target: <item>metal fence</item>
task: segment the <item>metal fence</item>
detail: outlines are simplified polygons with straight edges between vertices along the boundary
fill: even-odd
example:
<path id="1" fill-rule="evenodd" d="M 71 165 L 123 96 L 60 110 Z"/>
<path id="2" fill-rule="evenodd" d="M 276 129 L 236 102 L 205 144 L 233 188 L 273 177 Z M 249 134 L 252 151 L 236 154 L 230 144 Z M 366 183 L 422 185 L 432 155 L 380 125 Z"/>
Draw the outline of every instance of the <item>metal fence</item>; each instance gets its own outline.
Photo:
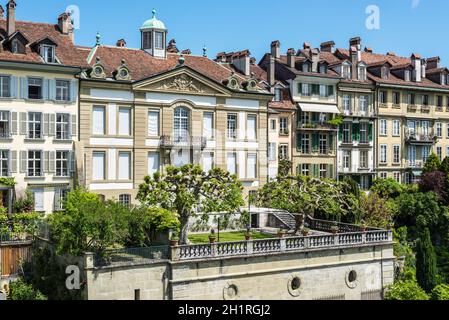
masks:
<path id="1" fill-rule="evenodd" d="M 17 243 L 31 241 L 33 240 L 33 236 L 27 233 L 19 233 L 9 232 L 7 233 L 0 233 L 0 244 Z"/>
<path id="2" fill-rule="evenodd" d="M 120 249 L 114 250 L 110 250 L 106 251 L 104 255 L 95 255 L 94 262 L 94 267 L 119 266 L 123 265 L 153 263 L 157 261 L 169 259 L 169 246 L 152 246 L 154 247 L 131 248 Z"/>

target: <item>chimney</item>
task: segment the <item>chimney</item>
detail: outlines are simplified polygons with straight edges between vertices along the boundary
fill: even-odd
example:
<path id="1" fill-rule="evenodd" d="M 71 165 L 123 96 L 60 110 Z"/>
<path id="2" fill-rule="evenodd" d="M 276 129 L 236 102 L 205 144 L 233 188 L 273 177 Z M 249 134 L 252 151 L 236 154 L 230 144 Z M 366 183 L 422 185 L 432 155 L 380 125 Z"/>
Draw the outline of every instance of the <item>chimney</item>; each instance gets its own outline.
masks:
<path id="1" fill-rule="evenodd" d="M 7 35 L 10 36 L 16 31 L 16 22 L 15 15 L 16 3 L 14 0 L 10 0 L 7 5 Z"/>
<path id="2" fill-rule="evenodd" d="M 321 52 L 328 52 L 332 53 L 333 51 L 334 45 L 335 47 L 335 42 L 333 41 L 329 41 L 321 43 L 320 48 Z"/>
<path id="3" fill-rule="evenodd" d="M 275 58 L 272 56 L 270 56 L 269 67 L 268 65 L 267 71 L 267 75 L 270 87 L 271 87 L 271 91 L 273 91 L 275 83 Z"/>
<path id="4" fill-rule="evenodd" d="M 117 41 L 116 46 L 119 47 L 126 47 L 126 41 L 123 39 L 121 39 Z"/>
<path id="5" fill-rule="evenodd" d="M 365 50 L 363 50 L 367 53 L 373 54 L 371 53 L 373 53 L 373 49 L 369 47 L 365 47 Z"/>
<path id="6" fill-rule="evenodd" d="M 421 76 L 422 78 L 426 78 L 427 63 L 425 59 L 422 59 L 421 62 Z"/>
<path id="7" fill-rule="evenodd" d="M 179 49 L 177 48 L 176 41 L 175 39 L 171 39 L 169 42 L 169 43 L 166 50 L 168 51 L 166 52 L 173 53 L 179 53 Z"/>
<path id="8" fill-rule="evenodd" d="M 232 63 L 236 69 L 237 69 L 241 72 L 246 76 L 250 76 L 251 72 L 250 71 L 250 54 L 249 50 L 245 50 L 235 54 L 234 58 L 232 62 Z"/>
<path id="9" fill-rule="evenodd" d="M 293 48 L 289 48 L 287 52 L 287 63 L 289 67 L 294 69 L 295 67 L 295 55 L 296 53 L 294 49 Z"/>
<path id="10" fill-rule="evenodd" d="M 413 72 L 413 78 L 415 82 L 421 82 L 422 78 L 422 70 L 421 66 L 422 66 L 421 56 L 417 54 L 412 54 L 411 59 L 412 64 L 414 69 Z"/>
<path id="11" fill-rule="evenodd" d="M 62 34 L 67 35 L 69 35 L 73 43 L 74 41 L 74 28 L 70 17 L 70 13 L 69 13 L 63 12 L 65 13 L 60 14 L 58 18 L 58 26 Z"/>
<path id="12" fill-rule="evenodd" d="M 310 43 L 306 42 L 303 43 L 303 48 L 304 50 L 308 50 L 312 48 L 311 47 Z"/>
<path id="13" fill-rule="evenodd" d="M 386 55 L 394 57 L 396 56 L 396 53 L 394 52 L 390 52 L 392 51 L 386 53 L 388 54 Z"/>
<path id="14" fill-rule="evenodd" d="M 317 48 L 311 50 L 312 69 L 312 72 L 318 72 L 318 66 L 320 59 L 320 53 L 319 49 L 315 49 Z"/>
<path id="15" fill-rule="evenodd" d="M 435 57 L 429 58 L 427 60 L 427 68 L 428 70 L 440 68 L 440 62 L 441 60 L 439 56 Z"/>
<path id="16" fill-rule="evenodd" d="M 280 57 L 280 42 L 278 40 L 271 42 L 271 56 L 275 58 L 275 59 L 279 59 Z"/>
<path id="17" fill-rule="evenodd" d="M 360 37 L 354 37 L 349 40 L 350 48 L 354 47 L 356 50 L 356 54 L 357 62 L 361 62 L 362 58 L 361 53 L 361 42 L 362 42 Z"/>
<path id="18" fill-rule="evenodd" d="M 250 59 L 250 63 L 251 65 L 255 65 L 256 63 L 256 58 L 252 57 Z"/>
<path id="19" fill-rule="evenodd" d="M 0 19 L 4 19 L 4 14 L 5 10 L 4 10 L 3 6 L 0 5 Z"/>

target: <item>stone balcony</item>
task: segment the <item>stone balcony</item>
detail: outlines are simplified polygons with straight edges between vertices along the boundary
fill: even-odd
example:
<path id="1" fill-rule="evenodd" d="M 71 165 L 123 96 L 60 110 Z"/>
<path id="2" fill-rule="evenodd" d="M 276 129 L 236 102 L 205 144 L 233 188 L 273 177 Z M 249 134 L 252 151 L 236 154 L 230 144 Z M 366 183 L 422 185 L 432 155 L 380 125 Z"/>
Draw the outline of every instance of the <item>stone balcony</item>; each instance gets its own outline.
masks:
<path id="1" fill-rule="evenodd" d="M 207 138 L 203 137 L 180 136 L 173 136 L 163 135 L 160 140 L 160 147 L 163 149 L 172 149 L 178 147 L 178 148 L 183 147 L 189 147 L 204 150 L 207 145 Z"/>

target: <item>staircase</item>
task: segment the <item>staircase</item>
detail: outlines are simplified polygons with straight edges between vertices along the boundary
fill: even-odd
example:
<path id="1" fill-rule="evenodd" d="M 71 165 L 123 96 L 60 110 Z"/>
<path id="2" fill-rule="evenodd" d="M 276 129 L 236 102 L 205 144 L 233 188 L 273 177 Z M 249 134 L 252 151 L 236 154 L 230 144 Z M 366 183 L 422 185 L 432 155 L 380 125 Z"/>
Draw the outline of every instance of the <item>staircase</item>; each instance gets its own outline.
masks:
<path id="1" fill-rule="evenodd" d="M 287 227 L 288 230 L 295 230 L 296 228 L 296 221 L 294 215 L 286 211 L 280 211 L 282 210 L 278 211 L 274 211 L 272 212 L 273 216 L 274 216 Z"/>

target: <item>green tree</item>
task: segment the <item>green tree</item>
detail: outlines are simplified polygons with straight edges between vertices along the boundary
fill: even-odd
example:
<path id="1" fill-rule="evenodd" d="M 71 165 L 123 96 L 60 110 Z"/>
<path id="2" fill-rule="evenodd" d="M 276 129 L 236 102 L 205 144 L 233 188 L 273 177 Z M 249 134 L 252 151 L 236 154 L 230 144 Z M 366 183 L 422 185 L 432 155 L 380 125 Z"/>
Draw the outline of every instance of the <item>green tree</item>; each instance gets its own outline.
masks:
<path id="1" fill-rule="evenodd" d="M 429 229 L 425 228 L 417 242 L 416 255 L 416 274 L 417 280 L 420 286 L 428 293 L 429 293 L 434 289 L 437 284 L 437 263 L 436 259 L 435 250 L 431 241 Z"/>
<path id="2" fill-rule="evenodd" d="M 285 177 L 290 175 L 292 170 L 292 163 L 291 161 L 286 159 L 283 159 L 279 161 L 278 176 L 281 177 Z"/>
<path id="3" fill-rule="evenodd" d="M 398 281 L 389 287 L 388 288 L 385 296 L 385 300 L 402 300 L 406 301 L 421 300 L 429 300 L 429 297 L 424 290 L 420 287 L 416 281 L 411 280 L 407 281 Z"/>
<path id="4" fill-rule="evenodd" d="M 367 225 L 372 226 L 370 227 L 386 228 L 388 224 L 392 221 L 393 217 L 393 210 L 391 204 L 386 200 L 380 197 L 377 193 L 372 192 L 368 195 L 362 195 L 360 198 L 360 204 L 362 211 L 363 215 L 363 219 Z"/>
<path id="5" fill-rule="evenodd" d="M 55 213 L 49 217 L 49 222 L 51 227 L 52 239 L 55 243 L 57 252 L 80 256 L 87 252 L 92 252 L 102 256 L 105 250 L 126 238 L 127 232 L 127 227 L 125 218 L 127 215 L 128 207 L 122 205 L 114 202 L 103 202 L 98 195 L 90 193 L 80 188 L 78 188 L 68 194 L 64 211 Z"/>
<path id="6" fill-rule="evenodd" d="M 207 213 L 214 212 L 236 212 L 244 203 L 242 196 L 242 186 L 235 176 L 228 173 L 219 168 L 215 168 L 206 174 L 199 165 L 186 165 L 179 168 L 171 166 L 166 169 L 166 174 L 155 173 L 152 177 L 148 176 L 144 178 L 144 183 L 139 186 L 139 190 L 137 198 L 142 204 L 149 206 L 159 206 L 165 209 L 178 213 L 180 222 L 180 240 L 181 244 L 186 244 L 188 240 L 188 226 L 189 218 L 195 216 L 197 212 Z"/>
<path id="7" fill-rule="evenodd" d="M 441 163 L 441 165 L 439 169 L 439 171 L 443 172 L 448 178 L 449 174 L 449 157 L 446 157 Z"/>
<path id="8" fill-rule="evenodd" d="M 395 180 L 390 178 L 391 179 L 377 179 L 373 182 L 373 186 L 371 187 L 370 191 L 376 193 L 381 197 L 387 199 L 394 199 L 398 197 L 403 193 L 404 189 L 404 187 Z"/>
<path id="9" fill-rule="evenodd" d="M 361 194 L 360 191 L 360 187 L 358 183 L 354 180 L 348 177 L 345 177 L 343 181 L 348 184 L 349 188 L 350 186 L 350 191 L 356 198 L 360 198 Z"/>
<path id="10" fill-rule="evenodd" d="M 431 299 L 434 300 L 449 300 L 449 285 L 445 284 L 442 284 L 437 286 L 432 290 L 431 295 Z"/>
<path id="11" fill-rule="evenodd" d="M 424 166 L 423 170 L 423 174 L 428 173 L 429 173 L 440 170 L 441 164 L 441 162 L 439 158 L 436 154 L 432 153 L 427 160 Z"/>
<path id="12" fill-rule="evenodd" d="M 8 298 L 10 300 L 24 301 L 41 300 L 48 300 L 40 291 L 35 289 L 33 286 L 28 284 L 23 281 L 20 277 L 18 280 L 11 283 L 10 286 Z"/>

